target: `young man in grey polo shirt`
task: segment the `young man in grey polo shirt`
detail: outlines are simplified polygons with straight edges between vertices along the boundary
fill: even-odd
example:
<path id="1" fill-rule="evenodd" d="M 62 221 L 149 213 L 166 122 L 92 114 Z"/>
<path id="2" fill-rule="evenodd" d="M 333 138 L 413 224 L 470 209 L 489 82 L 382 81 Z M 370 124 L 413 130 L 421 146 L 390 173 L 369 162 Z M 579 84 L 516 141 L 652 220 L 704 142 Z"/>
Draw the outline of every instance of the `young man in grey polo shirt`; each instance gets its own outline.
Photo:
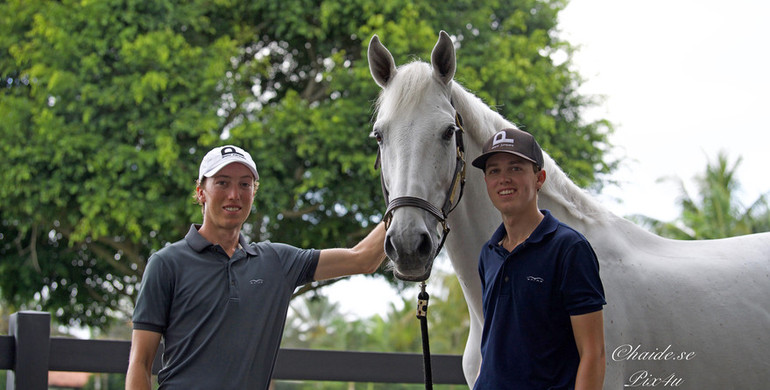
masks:
<path id="1" fill-rule="evenodd" d="M 284 325 L 291 295 L 296 287 L 309 282 L 375 271 L 384 259 L 385 228 L 381 224 L 352 249 L 307 250 L 269 242 L 249 243 L 240 229 L 249 215 L 260 177 L 249 153 L 235 146 L 228 145 L 210 150 L 200 165 L 196 197 L 203 209 L 203 225 L 192 225 L 184 239 L 162 249 L 151 256 L 144 274 L 133 317 L 134 326 L 126 389 L 151 389 L 151 366 L 162 336 L 165 343 L 162 368 L 157 378 L 161 389 L 264 389 L 268 388 Z"/>

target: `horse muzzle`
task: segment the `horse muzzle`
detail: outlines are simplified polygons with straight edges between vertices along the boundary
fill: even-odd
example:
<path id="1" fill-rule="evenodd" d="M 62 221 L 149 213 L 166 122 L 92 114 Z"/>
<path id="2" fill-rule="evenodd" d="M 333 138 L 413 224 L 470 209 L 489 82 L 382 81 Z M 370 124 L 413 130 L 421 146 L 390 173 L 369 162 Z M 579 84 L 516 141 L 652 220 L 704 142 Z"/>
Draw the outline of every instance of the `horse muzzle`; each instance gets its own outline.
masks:
<path id="1" fill-rule="evenodd" d="M 437 223 L 434 219 L 421 210 L 412 208 L 398 210 L 398 217 L 393 219 L 386 234 L 385 245 L 385 252 L 392 262 L 394 267 L 394 276 L 399 279 L 407 281 L 421 281 L 427 279 L 430 275 L 434 259 L 440 250 L 439 239 L 436 234 L 434 226 L 433 234 L 428 226 Z"/>

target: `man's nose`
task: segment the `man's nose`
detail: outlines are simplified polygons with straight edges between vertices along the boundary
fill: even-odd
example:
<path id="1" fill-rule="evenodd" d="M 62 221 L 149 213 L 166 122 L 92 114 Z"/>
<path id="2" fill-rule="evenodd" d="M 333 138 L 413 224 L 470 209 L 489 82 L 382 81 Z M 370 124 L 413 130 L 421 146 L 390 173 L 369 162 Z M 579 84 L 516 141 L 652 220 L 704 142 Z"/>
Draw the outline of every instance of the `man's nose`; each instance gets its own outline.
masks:
<path id="1" fill-rule="evenodd" d="M 240 191 L 239 191 L 237 186 L 230 186 L 230 188 L 228 188 L 227 193 L 229 199 L 239 199 L 240 195 Z"/>

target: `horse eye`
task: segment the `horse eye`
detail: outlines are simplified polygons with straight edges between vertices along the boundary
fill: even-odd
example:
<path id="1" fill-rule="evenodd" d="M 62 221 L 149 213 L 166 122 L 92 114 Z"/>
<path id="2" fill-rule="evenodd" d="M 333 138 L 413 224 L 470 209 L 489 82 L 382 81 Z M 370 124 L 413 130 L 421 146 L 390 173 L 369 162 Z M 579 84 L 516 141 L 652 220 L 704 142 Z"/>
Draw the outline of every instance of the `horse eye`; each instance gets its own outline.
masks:
<path id="1" fill-rule="evenodd" d="M 447 127 L 443 135 L 443 138 L 446 140 L 450 140 L 454 134 L 455 130 L 455 126 L 450 126 L 448 127 Z"/>
<path id="2" fill-rule="evenodd" d="M 382 135 L 378 130 L 374 130 L 371 135 L 371 137 L 375 138 L 378 144 L 382 142 Z"/>

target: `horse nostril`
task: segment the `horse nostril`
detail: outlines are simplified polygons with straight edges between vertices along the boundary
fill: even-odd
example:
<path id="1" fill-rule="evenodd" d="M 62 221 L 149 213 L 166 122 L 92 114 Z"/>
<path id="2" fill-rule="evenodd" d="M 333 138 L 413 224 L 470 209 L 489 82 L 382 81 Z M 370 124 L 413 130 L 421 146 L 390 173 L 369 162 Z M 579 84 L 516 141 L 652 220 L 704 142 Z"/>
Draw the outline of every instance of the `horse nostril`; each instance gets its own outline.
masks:
<path id="1" fill-rule="evenodd" d="M 433 246 L 429 236 L 427 233 L 421 233 L 420 236 L 420 240 L 417 253 L 424 256 L 429 256 L 433 250 Z"/>
<path id="2" fill-rule="evenodd" d="M 386 236 L 385 245 L 385 252 L 388 257 L 393 258 L 395 257 L 395 248 L 392 242 L 390 235 L 389 234 Z"/>

